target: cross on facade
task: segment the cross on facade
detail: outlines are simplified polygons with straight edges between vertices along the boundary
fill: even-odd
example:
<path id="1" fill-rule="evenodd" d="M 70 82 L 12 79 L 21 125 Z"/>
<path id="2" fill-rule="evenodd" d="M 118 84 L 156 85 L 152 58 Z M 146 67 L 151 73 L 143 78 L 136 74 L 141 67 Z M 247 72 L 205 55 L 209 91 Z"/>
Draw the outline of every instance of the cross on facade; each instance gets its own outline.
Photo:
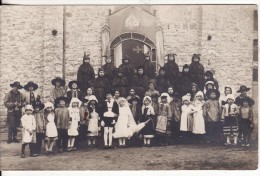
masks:
<path id="1" fill-rule="evenodd" d="M 140 52 L 143 53 L 143 49 L 138 46 L 137 45 L 134 49 L 133 47 L 133 51 L 138 53 L 139 55 Z"/>

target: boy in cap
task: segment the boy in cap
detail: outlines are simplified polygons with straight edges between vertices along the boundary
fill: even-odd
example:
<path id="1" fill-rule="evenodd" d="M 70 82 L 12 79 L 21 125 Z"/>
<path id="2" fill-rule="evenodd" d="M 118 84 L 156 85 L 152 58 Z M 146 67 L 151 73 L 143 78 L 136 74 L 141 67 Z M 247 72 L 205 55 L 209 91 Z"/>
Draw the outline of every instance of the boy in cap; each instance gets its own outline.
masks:
<path id="1" fill-rule="evenodd" d="M 38 88 L 38 85 L 35 83 L 31 81 L 27 83 L 24 87 L 24 88 L 26 91 L 24 94 L 24 101 L 26 104 L 30 104 L 31 105 L 35 103 L 36 99 L 36 98 L 40 98 L 40 96 L 35 92 Z"/>
<path id="2" fill-rule="evenodd" d="M 4 100 L 4 104 L 7 109 L 7 117 L 8 135 L 8 140 L 7 142 L 8 144 L 12 142 L 19 143 L 19 142 L 17 139 L 17 128 L 20 124 L 21 114 L 22 116 L 22 111 L 21 111 L 24 104 L 22 95 L 18 90 L 23 88 L 23 86 L 21 86 L 19 82 L 15 82 L 12 84 L 9 85 L 12 87 L 12 90 L 6 94 Z"/>
<path id="3" fill-rule="evenodd" d="M 58 98 L 66 95 L 65 81 L 59 77 L 57 77 L 51 81 L 52 85 L 55 86 L 52 92 L 52 102 L 56 102 L 54 101 Z"/>

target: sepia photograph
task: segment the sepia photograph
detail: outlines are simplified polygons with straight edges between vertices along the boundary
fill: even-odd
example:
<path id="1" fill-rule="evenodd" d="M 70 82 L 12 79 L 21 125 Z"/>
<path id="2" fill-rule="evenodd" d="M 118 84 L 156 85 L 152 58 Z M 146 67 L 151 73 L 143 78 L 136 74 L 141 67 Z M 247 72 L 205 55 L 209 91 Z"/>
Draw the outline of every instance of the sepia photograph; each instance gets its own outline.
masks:
<path id="1" fill-rule="evenodd" d="M 147 170 L 151 171 L 160 170 L 164 171 L 181 170 L 258 170 L 258 4 L 252 4 L 84 4 L 39 5 L 1 4 L 0 10 L 0 169 L 4 171 L 55 170 L 114 171 L 121 170 L 136 171 Z"/>

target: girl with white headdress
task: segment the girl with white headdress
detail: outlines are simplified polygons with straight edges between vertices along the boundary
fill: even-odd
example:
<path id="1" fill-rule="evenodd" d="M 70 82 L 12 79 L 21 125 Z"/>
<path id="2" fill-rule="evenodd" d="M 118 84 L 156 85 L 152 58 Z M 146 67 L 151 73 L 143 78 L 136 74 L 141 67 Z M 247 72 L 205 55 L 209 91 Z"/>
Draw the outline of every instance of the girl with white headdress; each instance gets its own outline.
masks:
<path id="1" fill-rule="evenodd" d="M 49 102 L 45 103 L 44 113 L 45 121 L 47 122 L 46 127 L 46 131 L 45 135 L 46 135 L 45 139 L 46 141 L 45 146 L 46 150 L 46 154 L 53 153 L 53 151 L 52 151 L 55 140 L 56 140 L 58 139 L 58 135 L 57 128 L 55 124 L 54 107 L 53 103 Z"/>
<path id="2" fill-rule="evenodd" d="M 82 102 L 77 98 L 72 98 L 68 109 L 69 111 L 70 120 L 69 124 L 68 133 L 69 138 L 68 141 L 68 151 L 75 150 L 76 148 L 74 146 L 75 141 L 75 137 L 79 135 L 78 129 L 79 125 L 78 124 L 80 120 L 80 111 L 79 107 L 81 106 Z"/>
<path id="3" fill-rule="evenodd" d="M 205 121 L 203 115 L 203 107 L 205 102 L 204 99 L 204 95 L 202 91 L 198 91 L 195 96 L 193 104 L 196 110 L 196 112 L 194 112 L 194 116 L 193 127 L 192 133 L 195 134 L 197 139 L 200 140 L 199 142 L 201 142 L 202 138 L 202 135 L 206 133 L 205 130 Z"/>

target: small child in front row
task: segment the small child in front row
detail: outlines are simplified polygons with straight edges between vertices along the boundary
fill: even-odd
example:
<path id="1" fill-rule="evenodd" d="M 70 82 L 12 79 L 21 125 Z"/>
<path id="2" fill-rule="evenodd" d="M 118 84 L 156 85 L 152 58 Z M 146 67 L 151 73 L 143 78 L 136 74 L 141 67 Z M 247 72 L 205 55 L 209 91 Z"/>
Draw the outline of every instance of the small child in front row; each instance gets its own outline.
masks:
<path id="1" fill-rule="evenodd" d="M 78 149 L 74 146 L 76 136 L 80 135 L 79 134 L 78 130 L 79 126 L 80 116 L 80 111 L 79 107 L 81 106 L 82 102 L 77 98 L 72 98 L 68 109 L 69 111 L 70 123 L 69 121 L 68 136 L 69 136 L 68 143 L 68 151 L 74 150 Z"/>
<path id="2" fill-rule="evenodd" d="M 88 136 L 88 145 L 92 147 L 95 147 L 96 145 L 96 138 L 99 134 L 99 122 L 100 118 L 98 112 L 98 101 L 94 95 L 91 95 L 88 100 L 89 100 L 88 104 L 89 120 L 87 136 Z"/>
<path id="3" fill-rule="evenodd" d="M 234 103 L 235 99 L 233 95 L 232 94 L 228 94 L 226 98 L 227 98 L 227 104 L 224 106 L 222 114 L 222 120 L 224 120 L 223 131 L 224 134 L 226 138 L 226 142 L 225 145 L 230 146 L 228 145 L 237 145 L 238 135 L 238 121 L 237 117 L 238 113 L 238 106 L 235 104 Z M 231 140 L 233 139 L 233 143 L 231 144 Z"/>
<path id="4" fill-rule="evenodd" d="M 240 135 L 242 138 L 242 142 L 241 146 L 244 147 L 244 146 L 249 147 L 250 145 L 251 133 L 253 129 L 254 125 L 253 109 L 252 107 L 254 103 L 251 98 L 247 97 L 245 97 L 241 99 L 241 103 L 242 103 L 239 109 L 239 123 Z"/>
<path id="5" fill-rule="evenodd" d="M 55 124 L 54 106 L 53 103 L 49 102 L 45 103 L 44 115 L 46 123 L 46 126 L 45 141 L 46 139 L 45 146 L 47 156 L 49 154 L 55 153 L 53 151 L 53 147 L 55 142 L 58 138 L 58 134 L 56 125 Z"/>
<path id="6" fill-rule="evenodd" d="M 22 128 L 23 126 L 22 135 L 22 145 L 21 158 L 25 158 L 25 148 L 27 144 L 29 144 L 30 152 L 30 156 L 32 157 L 36 156 L 33 151 L 33 143 L 36 143 L 36 135 L 35 131 L 36 127 L 35 117 L 32 115 L 33 111 L 33 109 L 32 105 L 26 105 L 25 108 L 25 113 L 21 118 Z"/>

